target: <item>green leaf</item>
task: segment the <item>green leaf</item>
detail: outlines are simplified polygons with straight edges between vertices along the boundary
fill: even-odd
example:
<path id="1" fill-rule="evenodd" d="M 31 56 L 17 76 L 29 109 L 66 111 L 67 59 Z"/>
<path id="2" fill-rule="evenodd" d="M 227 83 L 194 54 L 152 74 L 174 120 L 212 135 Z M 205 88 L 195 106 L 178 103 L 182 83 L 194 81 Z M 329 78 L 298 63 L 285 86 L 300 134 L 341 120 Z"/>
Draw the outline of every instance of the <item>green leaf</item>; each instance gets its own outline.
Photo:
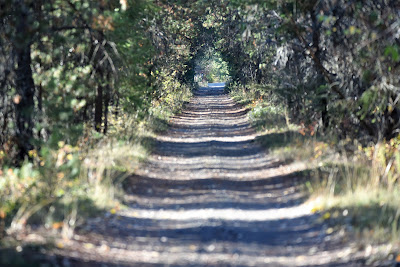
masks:
<path id="1" fill-rule="evenodd" d="M 390 56 L 394 62 L 398 62 L 400 58 L 399 53 L 399 46 L 395 45 L 391 46 L 387 46 L 385 49 L 384 55 L 387 57 Z"/>

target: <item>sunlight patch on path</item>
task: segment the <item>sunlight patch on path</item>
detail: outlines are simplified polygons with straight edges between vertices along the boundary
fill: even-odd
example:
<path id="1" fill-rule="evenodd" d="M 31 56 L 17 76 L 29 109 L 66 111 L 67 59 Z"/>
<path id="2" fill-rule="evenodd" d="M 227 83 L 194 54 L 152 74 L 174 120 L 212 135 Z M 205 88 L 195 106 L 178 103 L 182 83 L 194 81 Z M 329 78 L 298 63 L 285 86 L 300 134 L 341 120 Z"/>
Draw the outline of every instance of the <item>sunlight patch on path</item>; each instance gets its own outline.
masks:
<path id="1" fill-rule="evenodd" d="M 268 209 L 262 210 L 247 210 L 231 208 L 221 209 L 197 209 L 175 210 L 174 209 L 160 210 L 133 209 L 129 209 L 120 213 L 122 216 L 139 218 L 143 219 L 162 220 L 188 221 L 199 220 L 214 220 L 237 221 L 247 221 L 251 222 L 258 221 L 273 221 L 285 219 L 290 219 L 303 217 L 311 214 L 311 206 L 305 204 L 287 208 Z"/>
<path id="2" fill-rule="evenodd" d="M 96 256 L 104 257 L 104 262 L 125 264 L 131 266 L 335 266 L 361 266 L 358 264 L 348 264 L 352 250 L 347 246 L 342 246 L 340 240 L 328 234 L 325 227 L 318 219 L 322 215 L 311 212 L 316 203 L 304 202 L 306 198 L 300 187 L 302 171 L 307 169 L 307 162 L 284 162 L 265 151 L 257 141 L 257 134 L 250 124 L 244 107 L 236 103 L 223 92 L 223 84 L 210 84 L 210 88 L 200 88 L 181 113 L 171 118 L 168 132 L 155 138 L 155 149 L 146 161 L 129 180 L 129 195 L 125 196 L 127 206 L 114 214 L 108 213 L 106 219 L 99 218 L 88 227 L 91 231 L 92 249 L 97 250 Z M 91 253 L 80 250 L 86 256 Z"/>
<path id="3" fill-rule="evenodd" d="M 247 135 L 243 136 L 227 137 L 220 136 L 222 137 L 194 137 L 192 138 L 188 137 L 184 139 L 178 137 L 164 136 L 158 137 L 157 140 L 162 141 L 167 141 L 173 143 L 189 143 L 210 142 L 214 142 L 212 141 L 219 142 L 233 142 L 252 141 L 257 136 L 255 135 Z"/>
<path id="4" fill-rule="evenodd" d="M 145 250 L 129 251 L 129 253 L 123 249 L 112 248 L 109 253 L 113 258 L 121 263 L 126 263 L 130 264 L 135 263 L 139 265 L 140 264 L 156 264 L 184 266 L 186 264 L 192 266 L 194 262 L 198 266 L 231 266 L 232 264 L 242 266 L 310 266 L 310 264 L 317 266 L 323 265 L 331 263 L 332 258 L 339 259 L 348 257 L 351 252 L 348 248 L 342 248 L 327 252 L 323 252 L 317 255 L 310 255 L 306 254 L 302 255 L 285 256 L 255 255 L 247 255 L 224 253 L 218 253 L 210 251 L 201 253 L 197 252 L 182 252 L 183 248 L 180 246 L 171 246 L 168 252 L 149 251 Z M 209 250 L 212 249 L 211 244 Z"/>

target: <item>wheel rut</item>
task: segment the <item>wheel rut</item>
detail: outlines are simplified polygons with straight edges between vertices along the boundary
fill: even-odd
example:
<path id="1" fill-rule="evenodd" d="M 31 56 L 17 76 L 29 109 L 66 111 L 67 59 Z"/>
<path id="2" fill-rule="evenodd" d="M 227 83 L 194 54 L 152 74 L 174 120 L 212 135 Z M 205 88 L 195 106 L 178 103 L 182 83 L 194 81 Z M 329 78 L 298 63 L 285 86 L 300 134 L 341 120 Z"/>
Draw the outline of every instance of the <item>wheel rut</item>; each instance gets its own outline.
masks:
<path id="1" fill-rule="evenodd" d="M 149 266 L 361 266 L 355 261 L 349 261 L 352 252 L 338 239 L 326 234 L 326 226 L 317 220 L 318 216 L 310 212 L 310 207 L 304 204 L 305 198 L 298 188 L 299 180 L 295 173 L 305 167 L 301 163 L 284 164 L 270 155 L 255 141 L 256 133 L 249 123 L 246 110 L 231 99 L 224 91 L 223 84 L 210 84 L 209 87 L 199 89 L 184 111 L 171 120 L 168 132 L 157 137 L 155 149 L 149 158 L 129 181 L 127 200 L 129 207 L 105 218 L 95 218 L 88 223 L 86 232 L 78 231 L 76 241 L 83 249 L 74 252 L 76 256 L 88 259 L 86 265 Z M 88 252 L 83 244 L 90 241 L 94 247 Z"/>

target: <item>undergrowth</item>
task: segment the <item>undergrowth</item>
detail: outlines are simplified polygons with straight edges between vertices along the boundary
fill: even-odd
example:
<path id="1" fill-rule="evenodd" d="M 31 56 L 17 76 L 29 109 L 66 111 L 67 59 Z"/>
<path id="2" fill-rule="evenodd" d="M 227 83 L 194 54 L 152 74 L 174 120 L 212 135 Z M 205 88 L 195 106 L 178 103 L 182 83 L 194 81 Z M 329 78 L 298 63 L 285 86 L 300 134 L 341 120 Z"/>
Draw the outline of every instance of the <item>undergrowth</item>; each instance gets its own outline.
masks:
<path id="1" fill-rule="evenodd" d="M 73 146 L 62 141 L 58 142 L 57 147 L 53 147 L 44 145 L 39 151 L 34 150 L 30 151 L 31 160 L 27 160 L 19 167 L 11 166 L 4 152 L 0 151 L 0 162 L 2 166 L 0 170 L 0 240 L 7 236 L 9 238 L 16 235 L 25 229 L 27 225 L 43 226 L 48 229 L 56 230 L 65 238 L 70 238 L 76 226 L 84 222 L 86 218 L 94 215 L 101 211 L 106 211 L 114 213 L 123 206 L 121 201 L 123 196 L 122 182 L 136 171 L 141 161 L 145 159 L 151 149 L 151 140 L 155 133 L 165 130 L 169 119 L 173 114 L 179 112 L 192 95 L 189 87 L 178 84 L 165 84 L 176 90 L 171 90 L 152 102 L 149 112 L 139 111 L 134 114 L 129 114 L 123 110 L 110 111 L 109 130 L 107 136 L 94 131 L 89 124 L 77 144 Z M 4 243 L 0 245 L 8 246 Z"/>
<path id="2" fill-rule="evenodd" d="M 260 131 L 266 131 L 264 130 L 274 131 L 291 126 L 286 111 L 286 106 L 282 104 L 281 100 L 277 97 L 269 92 L 268 89 L 259 85 L 243 86 L 233 83 L 232 83 L 227 86 L 231 96 L 234 100 L 250 109 L 249 118 L 253 125 Z"/>
<path id="3" fill-rule="evenodd" d="M 268 94 L 268 88 L 261 88 L 257 86 L 240 86 L 232 83 L 227 90 L 236 101 L 245 105 L 250 109 L 249 117 L 253 125 L 259 132 L 258 141 L 273 154 L 285 161 L 299 160 L 306 163 L 308 169 L 303 173 L 307 181 L 303 186 L 309 195 L 313 207 L 311 211 L 321 213 L 321 219 L 325 220 L 333 226 L 331 232 L 345 228 L 349 230 L 364 241 L 376 244 L 381 243 L 390 243 L 393 248 L 400 247 L 400 188 L 399 184 L 400 172 L 400 136 L 377 144 L 363 145 L 354 140 L 348 139 L 343 140 L 328 133 L 319 134 L 317 124 L 309 126 L 290 124 L 284 105 Z"/>

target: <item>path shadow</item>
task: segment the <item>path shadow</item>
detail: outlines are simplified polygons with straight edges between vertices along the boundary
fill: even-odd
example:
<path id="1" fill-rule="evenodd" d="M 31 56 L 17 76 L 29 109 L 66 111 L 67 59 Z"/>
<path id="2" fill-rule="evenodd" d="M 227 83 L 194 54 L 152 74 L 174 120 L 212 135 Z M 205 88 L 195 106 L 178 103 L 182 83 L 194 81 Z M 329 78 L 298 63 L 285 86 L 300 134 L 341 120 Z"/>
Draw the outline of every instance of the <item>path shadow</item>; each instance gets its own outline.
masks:
<path id="1" fill-rule="evenodd" d="M 320 215 L 310 213 L 303 204 L 308 197 L 297 185 L 305 181 L 302 172 L 285 170 L 280 161 L 270 157 L 254 138 L 254 130 L 247 122 L 246 111 L 227 97 L 220 83 L 208 88 L 202 88 L 194 93 L 195 97 L 187 106 L 185 110 L 170 122 L 170 129 L 163 137 L 154 140 L 155 148 L 149 160 L 137 170 L 137 174 L 129 178 L 125 183 L 127 209 L 114 214 L 110 213 L 98 223 L 91 224 L 88 229 L 79 228 L 76 232 L 89 231 L 95 246 L 100 247 L 105 240 L 110 247 L 110 251 L 124 251 L 131 254 L 130 262 L 121 262 L 118 266 L 176 266 L 289 266 L 293 263 L 281 264 L 282 257 L 296 260 L 300 256 L 306 260 L 311 256 L 334 251 L 341 249 L 341 244 L 327 236 L 321 222 L 316 221 Z M 257 138 L 269 148 L 283 146 L 288 141 L 285 134 L 275 134 Z M 116 266 L 110 258 L 111 263 L 94 261 L 88 263 L 72 262 L 77 266 Z M 146 255 L 147 259 L 142 259 L 137 255 Z M 293 132 L 288 135 L 297 137 L 297 133 Z"/>
<path id="2" fill-rule="evenodd" d="M 233 180 L 216 178 L 181 180 L 170 180 L 146 177 L 144 176 L 135 176 L 130 179 L 130 183 L 126 186 L 126 190 L 136 199 L 153 199 L 155 203 L 152 203 L 149 207 L 149 201 L 144 204 L 137 202 L 134 204 L 126 202 L 126 204 L 138 208 L 143 208 L 155 210 L 166 209 L 174 209 L 178 210 L 196 208 L 200 206 L 204 208 L 232 208 L 244 210 L 262 210 L 293 207 L 303 203 L 307 198 L 305 191 L 299 191 L 296 185 L 304 182 L 303 172 L 295 172 L 293 174 L 262 179 L 252 180 Z M 238 199 L 236 201 L 214 198 L 222 193 L 228 194 L 231 199 Z M 160 198 L 167 198 L 173 203 L 156 203 Z M 285 195 L 281 195 L 280 192 L 285 192 Z"/>

